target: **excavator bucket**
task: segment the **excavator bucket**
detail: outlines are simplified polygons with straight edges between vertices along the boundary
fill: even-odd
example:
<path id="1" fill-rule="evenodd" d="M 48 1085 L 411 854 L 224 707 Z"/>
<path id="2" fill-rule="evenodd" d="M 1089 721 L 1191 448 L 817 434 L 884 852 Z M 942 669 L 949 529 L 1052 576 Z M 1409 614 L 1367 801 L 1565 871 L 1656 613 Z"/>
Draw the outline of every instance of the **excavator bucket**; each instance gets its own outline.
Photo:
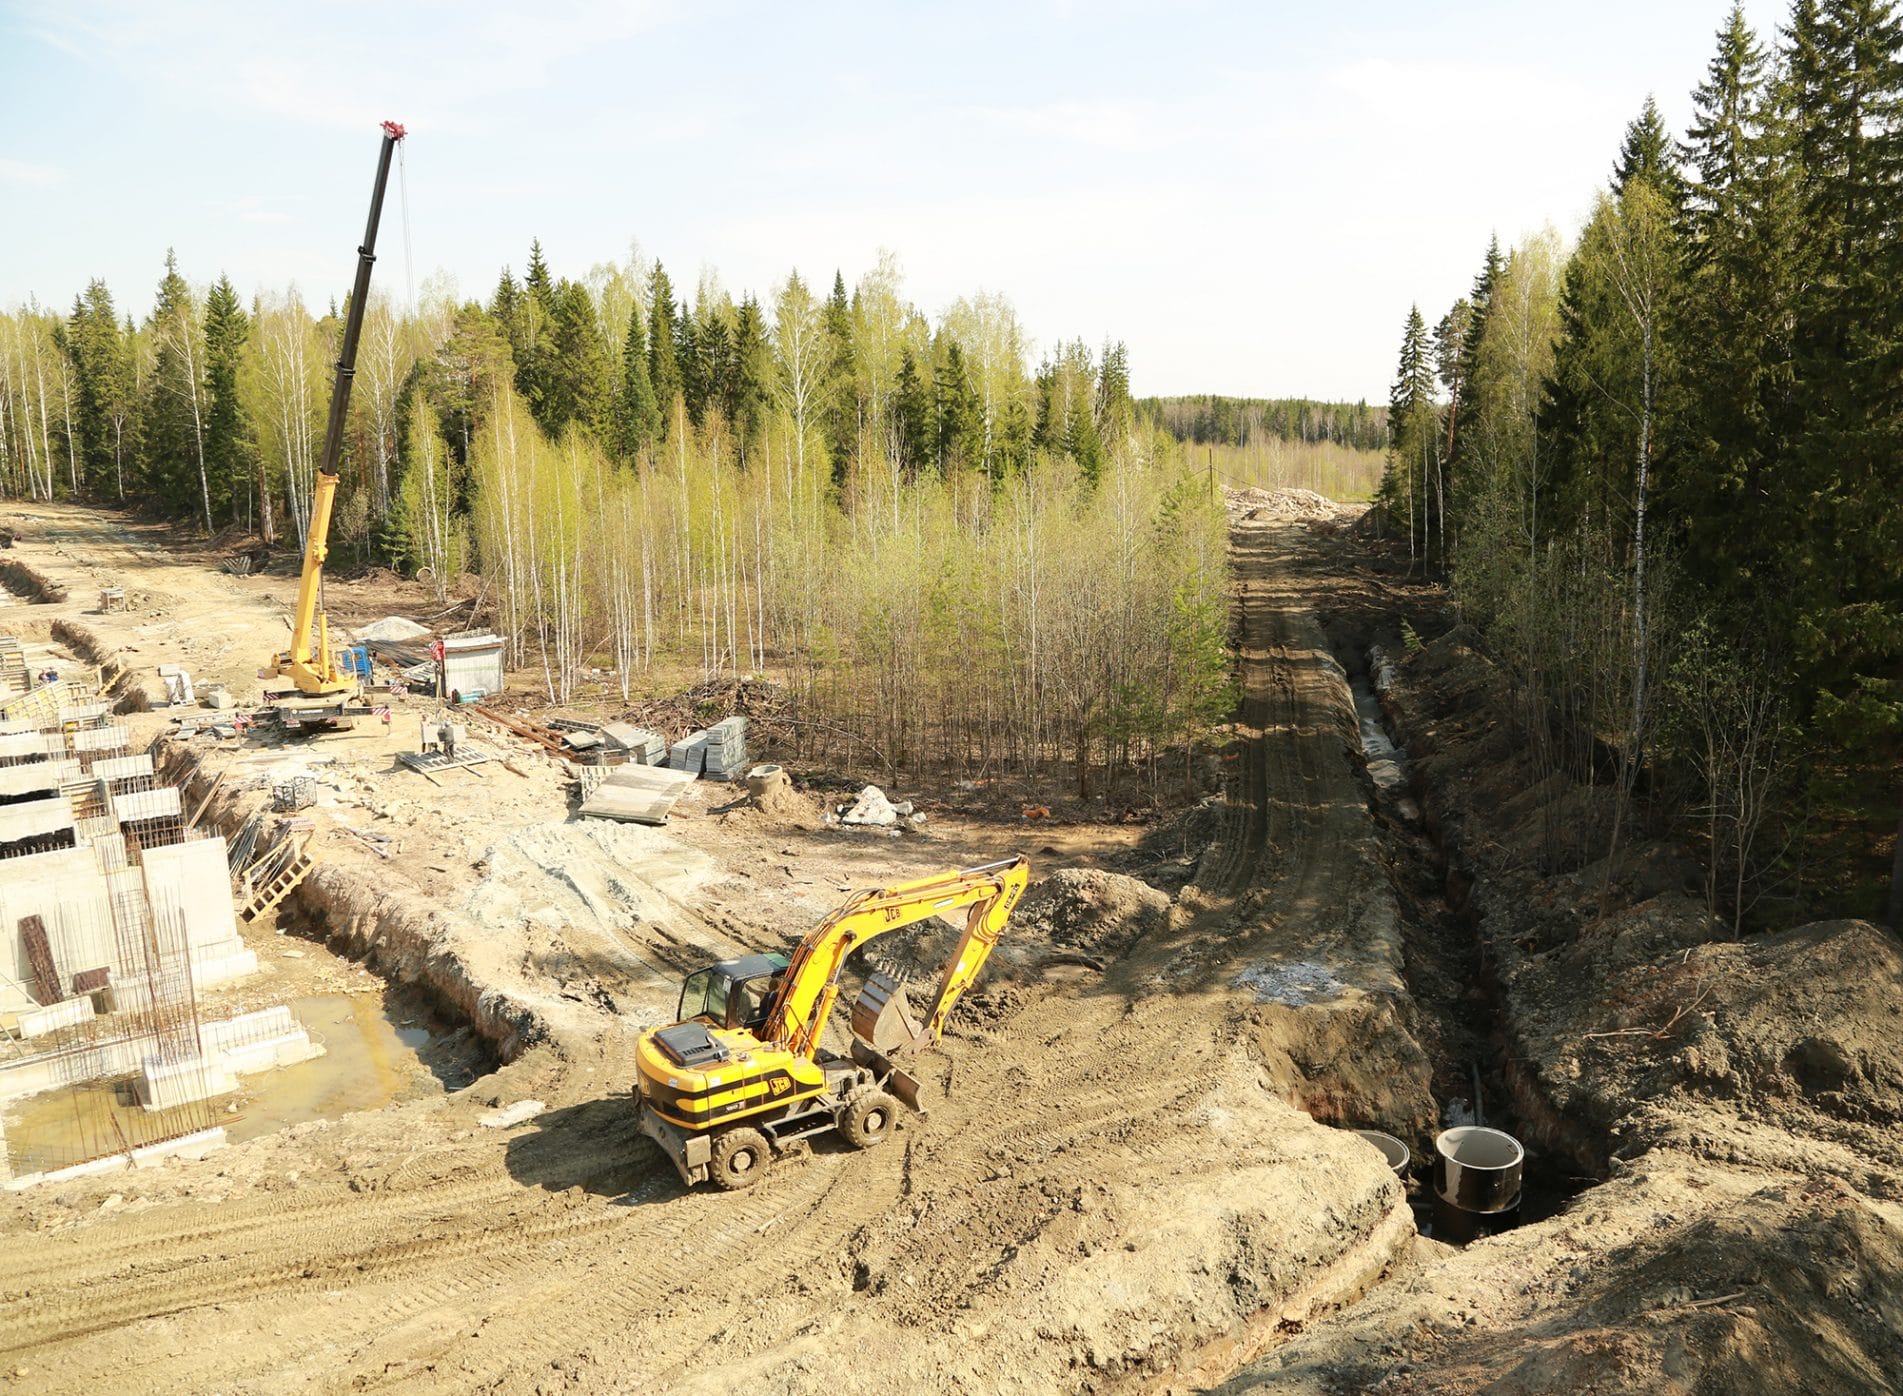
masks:
<path id="1" fill-rule="evenodd" d="M 888 968 L 880 968 L 869 976 L 852 1006 L 851 1027 L 853 1035 L 882 1054 L 912 1043 L 920 1034 L 921 1028 L 912 1015 L 907 1002 L 902 978 Z"/>
<path id="2" fill-rule="evenodd" d="M 852 1055 L 861 1065 L 868 1066 L 883 1079 L 884 1088 L 912 1110 L 923 1115 L 917 1080 L 891 1060 L 890 1053 L 914 1044 L 922 1032 L 911 1012 L 904 991 L 904 979 L 891 968 L 882 967 L 870 975 L 852 1006 L 851 1025 L 855 1040 L 852 1044 Z"/>

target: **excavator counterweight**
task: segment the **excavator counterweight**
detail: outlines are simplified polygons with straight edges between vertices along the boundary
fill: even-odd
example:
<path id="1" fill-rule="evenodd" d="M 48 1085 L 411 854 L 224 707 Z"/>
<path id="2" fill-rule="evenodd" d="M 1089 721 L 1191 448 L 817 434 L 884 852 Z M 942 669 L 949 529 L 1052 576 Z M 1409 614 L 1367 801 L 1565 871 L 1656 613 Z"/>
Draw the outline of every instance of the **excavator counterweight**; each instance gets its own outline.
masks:
<path id="1" fill-rule="evenodd" d="M 919 1054 L 940 1040 L 948 1014 L 976 979 L 1029 881 L 1029 863 L 1023 857 L 856 893 L 811 931 L 790 956 L 753 955 L 708 966 L 684 980 L 676 1023 L 644 1032 L 637 1044 L 636 1098 L 641 1130 L 661 1146 L 688 1185 L 709 1180 L 729 1190 L 751 1185 L 771 1156 L 799 1139 L 833 1129 L 859 1149 L 882 1143 L 896 1122 L 901 1104 L 923 1115 L 913 1067 Z M 826 1051 L 820 1041 L 839 991 L 840 973 L 852 951 L 885 934 L 963 911 L 965 928 L 941 975 L 932 1007 L 922 1024 L 912 1017 L 899 975 L 884 968 L 871 973 L 851 1009 L 851 1043 L 847 1055 Z"/>

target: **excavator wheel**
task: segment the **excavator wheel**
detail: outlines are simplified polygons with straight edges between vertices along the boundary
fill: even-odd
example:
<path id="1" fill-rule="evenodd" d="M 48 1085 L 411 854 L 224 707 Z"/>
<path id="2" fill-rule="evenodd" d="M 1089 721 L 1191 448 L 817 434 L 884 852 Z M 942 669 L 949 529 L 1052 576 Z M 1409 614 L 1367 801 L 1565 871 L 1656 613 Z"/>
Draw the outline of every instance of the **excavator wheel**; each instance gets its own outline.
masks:
<path id="1" fill-rule="evenodd" d="M 876 1087 L 867 1087 L 853 1094 L 844 1107 L 838 1128 L 848 1143 L 858 1149 L 868 1149 L 884 1142 L 893 1131 L 899 1111 L 899 1104 L 891 1095 Z"/>
<path id="2" fill-rule="evenodd" d="M 763 1173 L 770 1154 L 768 1142 L 759 1131 L 750 1127 L 736 1127 L 721 1134 L 712 1141 L 708 1175 L 716 1186 L 725 1190 L 740 1190 L 752 1186 Z"/>

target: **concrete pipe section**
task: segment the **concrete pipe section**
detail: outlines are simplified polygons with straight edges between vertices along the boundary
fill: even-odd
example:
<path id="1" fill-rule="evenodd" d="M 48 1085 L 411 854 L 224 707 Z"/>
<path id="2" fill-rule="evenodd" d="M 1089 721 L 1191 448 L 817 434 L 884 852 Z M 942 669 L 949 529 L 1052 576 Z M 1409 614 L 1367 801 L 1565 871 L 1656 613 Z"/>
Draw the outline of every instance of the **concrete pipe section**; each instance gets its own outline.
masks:
<path id="1" fill-rule="evenodd" d="M 1355 1133 L 1378 1149 L 1383 1155 L 1391 1170 L 1399 1177 L 1405 1177 L 1406 1170 L 1411 1160 L 1411 1151 L 1403 1141 L 1387 1133 L 1370 1129 L 1358 1129 Z"/>
<path id="2" fill-rule="evenodd" d="M 1501 1131 L 1480 1126 L 1461 1126 L 1443 1132 L 1435 1141 L 1433 1221 L 1437 1238 L 1462 1243 L 1516 1224 L 1521 1196 L 1524 1149 L 1518 1140 Z"/>

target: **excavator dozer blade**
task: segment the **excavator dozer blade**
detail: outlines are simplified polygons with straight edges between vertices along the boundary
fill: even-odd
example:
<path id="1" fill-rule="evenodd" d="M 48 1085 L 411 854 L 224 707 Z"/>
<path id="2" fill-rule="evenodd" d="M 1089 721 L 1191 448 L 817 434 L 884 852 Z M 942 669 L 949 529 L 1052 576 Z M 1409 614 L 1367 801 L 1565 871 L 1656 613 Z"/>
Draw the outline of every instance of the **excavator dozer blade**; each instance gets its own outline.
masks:
<path id="1" fill-rule="evenodd" d="M 868 977 L 851 1010 L 851 1028 L 854 1036 L 883 1054 L 915 1041 L 921 1030 L 911 1013 L 906 999 L 902 980 L 888 970 L 881 968 Z"/>
<path id="2" fill-rule="evenodd" d="M 923 1118 L 927 1113 L 920 1101 L 920 1083 L 916 1078 L 898 1066 L 888 1057 L 862 1040 L 855 1039 L 850 1046 L 853 1061 L 872 1070 L 880 1080 L 884 1089 Z"/>

